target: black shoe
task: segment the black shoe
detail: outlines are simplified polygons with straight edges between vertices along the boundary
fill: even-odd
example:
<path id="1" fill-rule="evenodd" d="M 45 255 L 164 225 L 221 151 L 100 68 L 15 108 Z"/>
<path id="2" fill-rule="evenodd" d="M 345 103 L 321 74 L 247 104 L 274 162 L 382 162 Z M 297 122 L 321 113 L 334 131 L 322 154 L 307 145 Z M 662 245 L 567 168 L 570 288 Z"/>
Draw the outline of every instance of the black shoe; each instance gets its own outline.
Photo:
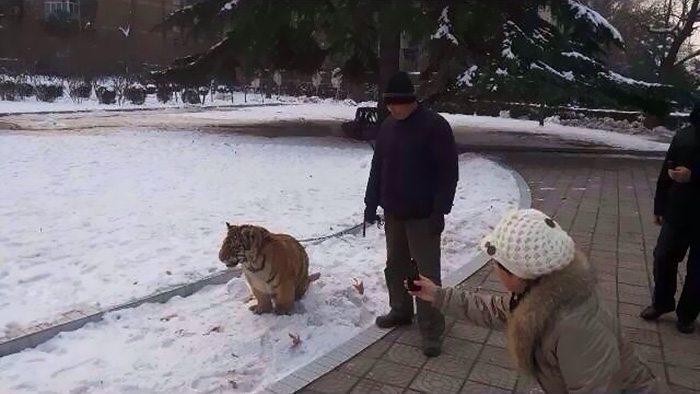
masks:
<path id="1" fill-rule="evenodd" d="M 658 309 L 652 305 L 653 306 L 646 307 L 640 314 L 641 318 L 648 321 L 652 321 L 656 320 L 664 314 L 669 313 L 674 311 L 674 309 Z"/>
<path id="2" fill-rule="evenodd" d="M 423 353 L 426 357 L 431 358 L 439 356 L 441 353 L 441 345 L 442 341 L 440 340 L 422 339 L 422 347 Z"/>
<path id="3" fill-rule="evenodd" d="M 423 353 L 426 357 L 431 358 L 439 356 L 441 353 L 441 347 L 438 345 L 431 345 L 427 346 L 423 346 Z"/>
<path id="4" fill-rule="evenodd" d="M 679 319 L 676 323 L 676 328 L 677 326 L 678 331 L 684 334 L 692 334 L 695 330 L 695 321 L 685 322 Z"/>
<path id="5" fill-rule="evenodd" d="M 384 329 L 388 328 L 392 328 L 398 326 L 410 325 L 413 319 L 405 317 L 399 317 L 390 312 L 388 314 L 377 317 L 375 323 L 378 327 Z"/>

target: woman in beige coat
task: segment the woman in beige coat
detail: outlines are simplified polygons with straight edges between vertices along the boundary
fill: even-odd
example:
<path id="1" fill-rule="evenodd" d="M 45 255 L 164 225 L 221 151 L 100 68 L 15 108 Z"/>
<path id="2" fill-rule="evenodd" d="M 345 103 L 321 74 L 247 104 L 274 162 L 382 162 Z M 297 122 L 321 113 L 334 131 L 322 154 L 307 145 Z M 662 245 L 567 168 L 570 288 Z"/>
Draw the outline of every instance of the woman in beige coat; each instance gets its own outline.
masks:
<path id="1" fill-rule="evenodd" d="M 465 317 L 476 324 L 491 328 L 507 328 L 509 352 L 521 370 L 534 376 L 546 393 L 586 393 L 593 392 L 616 393 L 622 392 L 645 393 L 661 392 L 662 388 L 650 369 L 635 353 L 633 348 L 622 332 L 617 319 L 605 308 L 596 291 L 595 279 L 584 257 L 575 250 L 574 242 L 558 224 L 541 212 L 534 210 L 523 210 L 507 214 L 482 244 L 483 249 L 492 259 L 497 277 L 512 294 L 509 298 L 479 294 L 451 288 L 440 288 L 423 276 L 414 283 L 422 288 L 412 294 L 433 304 L 446 315 Z"/>

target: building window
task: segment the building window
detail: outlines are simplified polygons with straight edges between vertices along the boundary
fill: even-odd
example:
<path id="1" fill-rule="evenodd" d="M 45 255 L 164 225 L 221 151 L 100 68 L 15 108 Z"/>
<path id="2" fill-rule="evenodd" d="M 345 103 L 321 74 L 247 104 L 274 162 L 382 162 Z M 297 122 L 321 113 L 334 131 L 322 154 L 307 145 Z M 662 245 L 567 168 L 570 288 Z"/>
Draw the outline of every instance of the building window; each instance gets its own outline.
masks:
<path id="1" fill-rule="evenodd" d="M 78 0 L 56 0 L 52 1 L 45 1 L 45 17 L 47 20 L 57 16 L 66 17 L 70 19 L 79 19 L 80 8 Z"/>

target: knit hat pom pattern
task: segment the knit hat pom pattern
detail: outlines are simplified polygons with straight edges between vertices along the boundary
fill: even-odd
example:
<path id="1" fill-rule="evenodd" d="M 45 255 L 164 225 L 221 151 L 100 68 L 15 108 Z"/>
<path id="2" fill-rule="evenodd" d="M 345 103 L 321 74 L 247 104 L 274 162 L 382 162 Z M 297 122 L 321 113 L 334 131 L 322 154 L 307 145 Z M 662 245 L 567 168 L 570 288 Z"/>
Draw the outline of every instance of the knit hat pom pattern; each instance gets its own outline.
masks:
<path id="1" fill-rule="evenodd" d="M 503 217 L 493 231 L 482 242 L 482 248 L 485 253 L 497 261 L 512 273 L 523 279 L 534 279 L 562 269 L 572 262 L 575 254 L 575 245 L 573 240 L 556 222 L 540 211 L 532 209 L 509 212 Z"/>

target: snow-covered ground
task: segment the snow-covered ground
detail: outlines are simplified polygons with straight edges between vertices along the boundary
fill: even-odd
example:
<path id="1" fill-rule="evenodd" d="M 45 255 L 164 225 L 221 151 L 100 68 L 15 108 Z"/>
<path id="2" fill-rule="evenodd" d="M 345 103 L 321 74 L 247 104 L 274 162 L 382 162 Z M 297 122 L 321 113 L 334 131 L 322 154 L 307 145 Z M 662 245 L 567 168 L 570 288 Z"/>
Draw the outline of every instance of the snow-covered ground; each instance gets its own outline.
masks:
<path id="1" fill-rule="evenodd" d="M 641 135 L 632 135 L 618 132 L 566 126 L 554 123 L 548 123 L 542 127 L 535 121 L 506 118 L 442 113 L 454 129 L 458 128 L 459 133 L 480 132 L 513 132 L 556 137 L 567 140 L 608 145 L 612 147 L 634 150 L 664 151 L 668 149 L 668 144 L 655 141 L 649 137 Z M 241 108 L 223 111 L 212 111 L 174 114 L 173 117 L 181 117 L 220 121 L 226 120 L 231 124 L 246 124 L 265 123 L 273 121 L 307 120 L 350 120 L 354 118 L 354 111 L 349 109 L 347 105 L 327 103 L 311 104 L 285 105 L 272 107 L 261 107 Z"/>
<path id="2" fill-rule="evenodd" d="M 165 286 L 195 279 L 222 267 L 216 256 L 225 230 L 224 221 L 256 223 L 303 238 L 336 231 L 361 221 L 362 200 L 371 154 L 368 146 L 332 139 L 272 139 L 207 133 L 129 131 L 73 135 L 0 133 L 0 179 L 6 192 L 0 194 L 0 325 L 7 329 L 49 319 L 58 313 L 98 302 L 106 306 L 150 293 Z M 308 247 L 313 271 L 322 273 L 291 316 L 254 316 L 244 303 L 249 294 L 241 278 L 226 285 L 209 287 L 192 296 L 109 314 L 104 321 L 64 334 L 36 348 L 0 359 L 0 393 L 110 393 L 254 391 L 317 358 L 373 323 L 374 316 L 385 311 L 387 296 L 383 285 L 384 243 L 382 232 L 372 227 L 365 238 L 351 234 Z M 510 173 L 492 162 L 472 155 L 461 157 L 459 186 L 453 213 L 449 216 L 443 243 L 443 271 L 446 275 L 471 260 L 478 240 L 507 208 L 518 205 L 519 191 Z M 365 294 L 361 297 L 352 287 L 352 277 L 364 282 Z M 289 333 L 299 335 L 303 342 L 293 348 Z"/>
<path id="3" fill-rule="evenodd" d="M 0 328 L 49 320 L 59 313 L 90 304 L 107 305 L 148 294 L 157 289 L 199 278 L 214 270 L 224 268 L 215 257 L 226 222 L 253 222 L 303 238 L 315 236 L 361 221 L 363 189 L 371 155 L 369 146 L 334 140 L 276 140 L 183 132 L 122 132 L 91 135 L 0 135 L 0 174 L 4 192 L 0 194 L 0 259 Z"/>
<path id="4" fill-rule="evenodd" d="M 243 103 L 243 93 L 237 92 L 234 98 L 234 103 L 243 107 L 229 109 L 143 115 L 143 119 L 131 119 L 123 117 L 123 127 L 143 127 L 145 123 L 152 122 L 191 127 L 195 127 L 198 123 L 218 125 L 242 125 L 257 124 L 281 121 L 346 121 L 354 119 L 356 106 L 376 106 L 375 102 L 356 103 L 351 100 L 339 101 L 314 97 L 295 97 L 281 96 L 263 100 L 260 94 L 249 94 L 247 103 Z M 535 121 L 507 118 L 444 113 L 443 116 L 462 133 L 476 132 L 529 133 L 534 135 L 555 137 L 564 140 L 606 145 L 612 147 L 633 150 L 665 151 L 669 148 L 667 143 L 655 141 L 653 137 L 668 138 L 664 133 L 642 132 L 633 128 L 633 133 L 566 126 L 551 122 L 542 127 Z M 142 106 L 126 105 L 100 105 L 94 99 L 77 105 L 65 97 L 53 104 L 37 103 L 32 99 L 22 102 L 12 102 L 0 101 L 0 113 L 15 113 L 60 111 L 144 108 L 168 108 L 181 107 L 189 109 L 197 109 L 202 107 L 172 103 L 164 104 L 158 103 L 153 96 L 149 96 L 147 103 Z M 50 117 L 40 121 L 30 120 L 30 129 L 37 130 L 72 127 L 76 129 L 91 128 L 95 126 L 91 120 L 81 121 L 79 114 L 67 119 Z M 224 100 L 207 101 L 206 105 L 221 106 L 232 105 L 229 96 Z M 119 119 L 110 118 L 107 126 L 114 128 Z M 273 106 L 259 106 L 263 102 L 269 104 L 282 104 Z M 26 120 L 14 122 L 21 127 Z"/>
<path id="5" fill-rule="evenodd" d="M 61 97 L 52 103 L 41 102 L 32 97 L 19 101 L 0 101 L 0 114 L 42 113 L 49 112 L 95 111 L 104 110 L 141 109 L 192 107 L 196 108 L 202 106 L 215 107 L 237 105 L 249 105 L 314 102 L 332 101 L 329 99 L 325 100 L 314 97 L 309 98 L 305 97 L 278 96 L 273 94 L 271 98 L 266 98 L 258 93 L 252 93 L 234 92 L 233 95 L 216 93 L 213 98 L 209 94 L 202 105 L 196 105 L 184 104 L 178 97 L 178 100 L 173 99 L 167 103 L 162 103 L 158 101 L 155 95 L 148 95 L 145 103 L 141 105 L 134 105 L 127 101 L 122 104 L 100 104 L 94 94 L 91 98 L 76 103 L 68 96 Z"/>
<path id="6" fill-rule="evenodd" d="M 632 135 L 618 132 L 565 126 L 554 123 L 546 123 L 542 126 L 536 121 L 507 118 L 453 114 L 443 114 L 453 127 L 460 126 L 482 131 L 529 133 L 535 135 L 542 135 L 555 137 L 567 140 L 601 144 L 624 149 L 637 150 L 667 151 L 669 144 L 655 141 L 645 136 L 639 135 Z"/>

